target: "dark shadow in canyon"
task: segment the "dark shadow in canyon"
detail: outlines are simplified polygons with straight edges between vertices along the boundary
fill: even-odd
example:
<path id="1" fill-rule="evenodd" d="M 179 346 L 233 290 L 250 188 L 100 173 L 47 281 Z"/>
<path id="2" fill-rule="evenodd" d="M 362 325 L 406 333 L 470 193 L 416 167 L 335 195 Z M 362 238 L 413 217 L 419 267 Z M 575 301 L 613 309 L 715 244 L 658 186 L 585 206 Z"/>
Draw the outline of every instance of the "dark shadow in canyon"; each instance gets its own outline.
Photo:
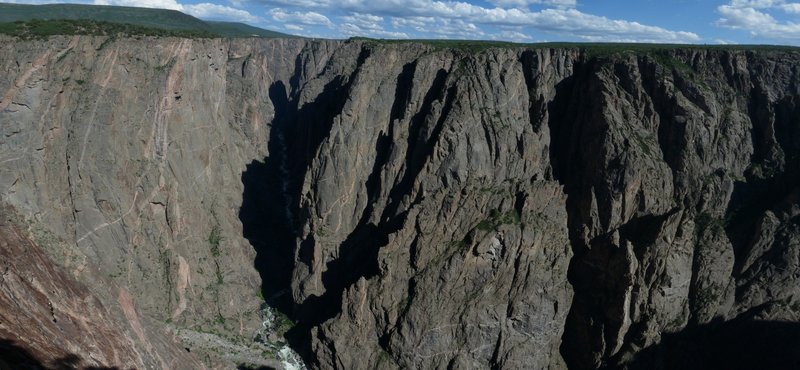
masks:
<path id="1" fill-rule="evenodd" d="M 738 319 L 727 322 L 700 326 L 686 329 L 678 333 L 664 334 L 660 343 L 642 350 L 627 364 L 618 366 L 608 366 L 607 369 L 649 370 L 684 369 L 756 370 L 761 369 L 800 369 L 800 323 L 767 321 L 756 321 L 749 319 Z"/>
<path id="2" fill-rule="evenodd" d="M 764 94 L 756 89 L 749 107 L 749 114 L 753 125 L 752 140 L 754 151 L 750 168 L 745 174 L 746 181 L 736 182 L 726 213 L 725 222 L 726 232 L 733 245 L 736 258 L 736 273 L 742 272 L 742 264 L 757 233 L 757 229 L 766 211 L 771 210 L 777 213 L 790 208 L 797 203 L 800 193 L 800 127 L 800 97 L 794 96 L 785 97 L 776 102 L 770 102 Z"/>
<path id="3" fill-rule="evenodd" d="M 623 255 L 605 247 L 608 238 L 597 238 L 593 240 L 586 240 L 582 232 L 585 215 L 581 212 L 591 205 L 591 189 L 595 168 L 586 168 L 586 161 L 583 157 L 583 150 L 596 147 L 598 143 L 592 142 L 597 135 L 587 135 L 585 131 L 599 129 L 590 127 L 596 107 L 593 99 L 586 98 L 596 88 L 591 79 L 594 63 L 590 61 L 576 63 L 572 75 L 555 85 L 555 95 L 546 107 L 549 118 L 547 122 L 551 137 L 549 152 L 553 179 L 562 184 L 567 195 L 566 205 L 568 218 L 568 230 L 571 247 L 574 254 L 568 267 L 567 278 L 574 291 L 573 299 L 570 305 L 560 348 L 560 352 L 568 367 L 574 369 L 593 368 L 592 350 L 602 346 L 603 334 L 602 327 L 595 324 L 604 320 L 605 313 L 602 305 L 610 301 L 597 291 L 598 285 L 611 284 L 617 277 L 614 271 L 608 272 L 602 271 L 602 278 L 592 275 L 595 271 L 588 267 L 593 260 L 602 259 L 619 261 Z M 617 291 L 612 285 L 608 290 Z M 589 244 L 598 244 L 591 248 Z"/>
<path id="4" fill-rule="evenodd" d="M 369 279 L 380 273 L 378 254 L 381 248 L 389 243 L 389 236 L 402 228 L 407 218 L 410 205 L 402 205 L 404 196 L 412 192 L 413 182 L 421 171 L 426 160 L 430 155 L 443 127 L 444 120 L 453 106 L 456 94 L 454 86 L 446 87 L 447 72 L 439 69 L 431 86 L 423 100 L 420 110 L 411 117 L 408 127 L 408 150 L 405 161 L 408 167 L 402 178 L 391 189 L 387 206 L 381 214 L 380 222 L 376 224 L 370 221 L 374 211 L 373 206 L 381 191 L 380 175 L 383 167 L 388 160 L 392 146 L 390 136 L 379 137 L 375 145 L 376 158 L 366 184 L 368 196 L 367 206 L 362 213 L 357 224 L 338 248 L 338 257 L 326 263 L 326 269 L 322 276 L 322 282 L 325 287 L 325 293 L 320 296 L 309 297 L 297 310 L 300 316 L 306 319 L 304 331 L 321 324 L 337 315 L 342 304 L 343 292 L 362 278 Z M 398 76 L 398 89 L 396 93 L 396 103 L 392 109 L 392 121 L 400 109 L 396 107 L 402 104 L 404 91 L 400 90 L 414 74 L 410 67 Z M 437 120 L 428 120 L 435 99 L 443 102 L 442 110 Z M 411 201 L 412 205 L 421 201 L 419 196 Z"/>
<path id="5" fill-rule="evenodd" d="M 335 315 L 340 306 L 334 304 L 335 297 L 312 297 L 298 305 L 293 299 L 291 289 L 292 276 L 296 261 L 312 267 L 314 238 L 313 234 L 301 242 L 298 230 L 311 211 L 299 205 L 304 180 L 310 166 L 324 140 L 328 137 L 335 118 L 342 110 L 348 98 L 353 77 L 337 76 L 325 85 L 321 93 L 313 100 L 305 103 L 300 108 L 296 89 L 288 92 L 285 84 L 279 81 L 270 86 L 269 95 L 275 110 L 268 141 L 269 156 L 262 161 L 253 161 L 248 165 L 241 178 L 244 188 L 239 217 L 243 225 L 243 235 L 256 251 L 255 267 L 260 274 L 262 281 L 262 293 L 268 305 L 291 318 L 296 324 L 286 335 L 289 345 L 308 361 L 310 350 L 309 332 L 311 327 Z M 369 54 L 362 53 L 357 61 L 359 67 Z"/>
<path id="6" fill-rule="evenodd" d="M 556 93 L 548 108 L 551 138 L 550 155 L 554 177 L 563 185 L 566 193 L 570 242 L 574 253 L 568 272 L 568 278 L 575 292 L 566 323 L 560 351 L 569 367 L 575 369 L 593 368 L 596 361 L 615 361 L 619 359 L 595 358 L 592 352 L 601 350 L 609 338 L 603 338 L 604 329 L 616 325 L 606 312 L 612 296 L 619 294 L 614 284 L 624 277 L 615 274 L 614 263 L 625 256 L 604 248 L 606 235 L 600 235 L 589 241 L 581 235 L 586 217 L 585 210 L 590 209 L 594 173 L 598 170 L 584 157 L 585 153 L 596 153 L 593 137 L 602 133 L 602 127 L 596 127 L 592 114 L 598 107 L 592 96 L 598 96 L 591 79 L 592 60 L 575 64 L 574 74 L 556 85 Z M 736 182 L 724 217 L 713 219 L 707 214 L 699 215 L 697 221 L 703 228 L 711 221 L 723 226 L 734 247 L 736 261 L 735 276 L 739 274 L 765 212 L 771 210 L 778 213 L 795 205 L 800 197 L 800 128 L 800 99 L 793 95 L 773 102 L 762 96 L 752 99 L 749 107 L 754 153 L 744 179 Z M 662 345 L 646 349 L 635 359 L 633 369 L 712 368 L 747 369 L 770 368 L 799 368 L 800 346 L 795 339 L 800 331 L 797 324 L 736 321 L 728 323 L 699 327 L 693 326 L 677 334 L 665 334 Z M 680 169 L 680 153 L 687 144 L 683 141 L 685 127 L 664 123 L 658 129 L 658 141 L 665 159 L 675 175 Z M 648 228 L 658 224 L 657 220 L 640 220 L 646 223 L 632 222 L 620 229 L 620 235 L 634 244 L 637 255 L 641 245 L 649 245 Z M 645 78 L 645 86 L 656 103 L 656 109 L 662 122 L 669 122 L 675 111 L 674 102 L 665 98 L 656 80 Z M 606 214 L 606 200 L 598 195 L 597 206 L 601 217 Z M 772 344 L 747 347 L 748 337 Z M 688 197 L 680 202 L 687 208 L 696 205 L 697 201 Z M 714 176 L 725 176 L 727 169 L 719 168 L 714 172 Z M 792 346 L 781 345 L 781 338 L 792 341 Z M 777 332 L 777 338 L 759 338 L 768 336 L 769 331 Z M 762 358 L 762 353 L 772 354 L 774 361 Z M 685 188 L 685 184 L 676 181 L 675 189 Z M 696 356 L 701 365 L 695 366 L 691 361 Z"/>
<path id="7" fill-rule="evenodd" d="M 268 146 L 270 155 L 264 162 L 254 161 L 247 165 L 246 169 L 242 174 L 241 180 L 244 186 L 242 205 L 238 214 L 243 226 L 243 234 L 256 251 L 255 267 L 259 271 L 262 281 L 262 293 L 268 305 L 286 314 L 290 314 L 292 309 L 290 286 L 294 257 L 294 244 L 295 240 L 289 207 L 290 201 L 286 195 L 288 183 L 286 163 L 286 151 L 280 118 L 284 116 L 284 110 L 288 105 L 285 87 L 282 83 L 276 83 L 270 90 L 270 96 L 274 101 L 276 118 L 272 125 Z"/>
<path id="8" fill-rule="evenodd" d="M 408 214 L 408 204 L 402 204 L 437 140 L 449 111 L 454 106 L 455 88 L 446 86 L 447 72 L 442 70 L 438 72 L 424 99 L 421 109 L 409 118 L 409 130 L 407 159 L 410 168 L 389 193 L 389 203 L 382 213 L 378 225 L 370 221 L 375 211 L 371 205 L 383 191 L 379 176 L 392 150 L 391 133 L 380 137 L 375 144 L 376 158 L 366 185 L 370 206 L 365 209 L 354 228 L 338 247 L 337 258 L 326 262 L 326 268 L 321 278 L 325 293 L 318 296 L 311 296 L 300 302 L 294 302 L 291 292 L 292 275 L 297 263 L 313 267 L 315 245 L 321 229 L 307 235 L 301 240 L 300 230 L 313 211 L 301 202 L 301 193 L 306 176 L 324 141 L 329 135 L 335 119 L 343 111 L 356 75 L 370 52 L 364 48 L 358 57 L 355 70 L 351 75 L 334 77 L 313 100 L 299 105 L 296 90 L 289 91 L 281 81 L 270 87 L 270 98 L 275 108 L 268 145 L 269 155 L 263 162 L 253 160 L 242 175 L 244 187 L 243 200 L 239 215 L 244 234 L 256 251 L 255 267 L 260 272 L 264 297 L 269 305 L 292 318 L 296 325 L 285 334 L 289 344 L 311 365 L 315 361 L 310 345 L 311 329 L 336 316 L 340 310 L 343 292 L 361 278 L 371 278 L 379 273 L 378 252 L 388 241 L 388 236 L 402 227 Z M 415 68 L 411 63 L 399 75 L 395 100 L 391 112 L 391 121 L 403 119 Z M 439 119 L 430 119 L 435 100 L 442 100 L 443 106 Z"/>
<path id="9" fill-rule="evenodd" d="M 261 273 L 264 297 L 270 305 L 288 314 L 292 315 L 291 298 L 289 292 L 298 235 L 296 231 L 308 211 L 298 205 L 306 173 L 321 144 L 329 134 L 334 118 L 341 110 L 348 96 L 349 84 L 342 78 L 337 77 L 327 84 L 319 96 L 299 108 L 296 98 L 289 95 L 283 82 L 279 81 L 270 86 L 269 95 L 275 110 L 268 141 L 269 156 L 262 161 L 253 161 L 248 165 L 241 178 L 244 188 L 242 205 L 238 214 L 243 226 L 243 234 L 257 252 L 255 267 Z M 300 261 L 311 266 L 311 249 L 300 243 L 298 252 Z"/>
<path id="10" fill-rule="evenodd" d="M 17 370 L 75 370 L 79 369 L 86 370 L 119 370 L 115 367 L 106 367 L 80 366 L 83 361 L 78 355 L 71 354 L 49 361 L 44 361 L 38 358 L 27 349 L 16 343 L 15 341 L 7 339 L 0 339 L 0 369 Z"/>

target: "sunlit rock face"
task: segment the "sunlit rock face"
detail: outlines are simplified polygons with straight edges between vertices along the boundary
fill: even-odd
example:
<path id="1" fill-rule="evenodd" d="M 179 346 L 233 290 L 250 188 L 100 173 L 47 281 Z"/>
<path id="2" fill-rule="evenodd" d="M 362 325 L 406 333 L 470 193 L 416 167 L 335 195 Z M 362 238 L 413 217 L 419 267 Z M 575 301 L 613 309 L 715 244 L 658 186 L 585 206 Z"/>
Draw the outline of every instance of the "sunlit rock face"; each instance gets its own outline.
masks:
<path id="1" fill-rule="evenodd" d="M 798 155 L 800 143 L 800 82 L 797 52 L 776 50 L 658 49 L 631 52 L 595 49 L 501 48 L 449 49 L 414 43 L 256 39 L 113 39 L 78 36 L 29 41 L 3 39 L 0 54 L 0 194 L 25 226 L 18 229 L 58 268 L 109 311 L 119 310 L 117 331 L 134 333 L 135 341 L 155 343 L 167 327 L 175 348 L 192 350 L 205 335 L 271 342 L 287 341 L 311 368 L 504 368 L 508 369 L 710 367 L 717 353 L 734 351 L 744 365 L 761 355 L 734 341 L 712 341 L 713 337 L 779 332 L 786 346 L 771 345 L 775 367 L 797 360 L 791 353 L 798 313 Z M 97 364 L 141 364 L 144 350 L 127 357 L 105 357 Z M 278 344 L 264 350 L 265 366 L 283 366 Z M 251 355 L 235 358 L 214 352 L 221 363 L 254 362 Z M 141 339 L 131 321 L 132 311 L 144 327 Z M 29 349 L 37 340 L 33 334 L 19 345 Z M 181 351 L 158 353 L 167 362 Z M 196 350 L 179 354 L 197 360 Z"/>

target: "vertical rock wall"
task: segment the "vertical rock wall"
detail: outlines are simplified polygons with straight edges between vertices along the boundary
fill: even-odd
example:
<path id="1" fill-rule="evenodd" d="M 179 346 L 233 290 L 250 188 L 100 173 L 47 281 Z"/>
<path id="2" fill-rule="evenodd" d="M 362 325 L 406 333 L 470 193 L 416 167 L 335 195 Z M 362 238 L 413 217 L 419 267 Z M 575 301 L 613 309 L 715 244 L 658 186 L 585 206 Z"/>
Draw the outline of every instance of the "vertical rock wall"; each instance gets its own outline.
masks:
<path id="1" fill-rule="evenodd" d="M 112 39 L 75 36 L 44 41 L 9 41 L 0 45 L 0 195 L 26 217 L 49 255 L 109 303 L 122 286 L 145 315 L 168 326 L 250 338 L 260 325 L 259 311 L 264 300 L 293 319 L 286 338 L 314 368 L 587 368 L 709 365 L 712 356 L 691 364 L 681 353 L 683 347 L 722 350 L 705 338 L 724 332 L 758 332 L 760 326 L 797 322 L 797 215 L 799 90 L 795 51 L 676 49 L 612 53 L 574 49 L 440 49 L 424 44 L 293 40 Z M 794 328 L 776 328 L 790 338 Z"/>

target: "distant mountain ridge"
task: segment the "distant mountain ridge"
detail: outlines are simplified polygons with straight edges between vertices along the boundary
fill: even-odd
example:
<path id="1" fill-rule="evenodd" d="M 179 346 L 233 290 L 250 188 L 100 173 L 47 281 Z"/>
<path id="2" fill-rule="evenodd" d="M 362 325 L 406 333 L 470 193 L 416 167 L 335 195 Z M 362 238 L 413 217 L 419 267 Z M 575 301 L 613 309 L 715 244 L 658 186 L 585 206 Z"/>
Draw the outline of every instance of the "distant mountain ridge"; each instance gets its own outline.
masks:
<path id="1" fill-rule="evenodd" d="M 131 24 L 146 27 L 171 30 L 201 31 L 218 35 L 222 37 L 256 37 L 291 38 L 296 36 L 251 26 L 240 22 L 205 21 L 176 10 L 130 7 L 74 4 L 56 4 L 34 5 L 0 3 L 0 23 L 20 21 L 28 21 L 33 19 L 52 20 L 58 19 L 75 20 L 89 20 Z"/>

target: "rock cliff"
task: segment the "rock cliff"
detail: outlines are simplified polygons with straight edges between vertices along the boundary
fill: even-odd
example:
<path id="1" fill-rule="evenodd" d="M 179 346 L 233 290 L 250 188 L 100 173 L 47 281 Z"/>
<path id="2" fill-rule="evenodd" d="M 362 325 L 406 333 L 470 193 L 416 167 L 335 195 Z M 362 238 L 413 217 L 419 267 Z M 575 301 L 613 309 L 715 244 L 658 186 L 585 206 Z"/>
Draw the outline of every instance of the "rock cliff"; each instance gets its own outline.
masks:
<path id="1" fill-rule="evenodd" d="M 138 338 L 144 343 L 179 337 L 191 353 L 163 351 L 161 358 L 196 360 L 198 337 L 239 342 L 287 340 L 311 368 L 451 368 L 556 369 L 713 367 L 718 365 L 792 367 L 800 361 L 794 350 L 800 341 L 800 237 L 798 196 L 800 140 L 800 53 L 794 50 L 655 47 L 634 52 L 599 48 L 442 48 L 416 43 L 379 43 L 370 41 L 129 39 L 76 36 L 34 41 L 3 39 L 0 48 L 0 196 L 25 220 L 29 241 L 107 307 L 125 310 L 120 291 L 153 328 L 168 328 L 168 333 Z M 251 362 L 252 356 L 236 356 L 228 346 L 199 354 L 210 365 Z M 262 333 L 273 312 L 263 301 L 282 313 L 280 333 Z M 142 360 L 133 355 L 97 363 L 139 367 Z M 130 327 L 123 314 L 116 328 L 122 339 Z M 746 345 L 735 337 L 765 338 L 757 345 Z"/>

